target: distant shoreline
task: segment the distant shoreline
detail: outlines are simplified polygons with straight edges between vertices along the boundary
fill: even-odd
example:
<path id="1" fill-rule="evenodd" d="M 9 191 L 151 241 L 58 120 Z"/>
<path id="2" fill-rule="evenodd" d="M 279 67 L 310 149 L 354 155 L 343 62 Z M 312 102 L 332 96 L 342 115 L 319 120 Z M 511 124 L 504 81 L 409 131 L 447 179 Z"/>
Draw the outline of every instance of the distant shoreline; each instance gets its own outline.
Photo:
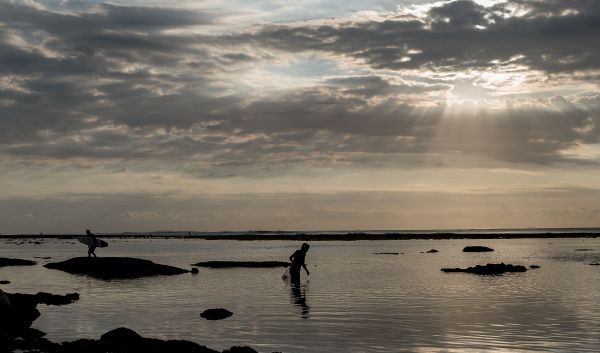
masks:
<path id="1" fill-rule="evenodd" d="M 219 240 L 258 241 L 288 240 L 293 241 L 348 241 L 371 240 L 432 240 L 455 239 L 537 239 L 566 238 L 596 238 L 600 236 L 600 232 L 564 232 L 530 233 L 526 232 L 520 233 L 408 233 L 362 233 L 358 232 L 344 233 L 319 233 L 315 234 L 305 233 L 280 233 L 274 232 L 262 234 L 226 234 L 200 235 L 196 234 L 190 235 L 179 234 L 175 235 L 135 234 L 96 234 L 99 238 L 126 239 L 186 239 Z M 52 234 L 42 235 L 20 234 L 16 235 L 0 235 L 0 239 L 71 239 L 84 234 L 70 235 Z"/>

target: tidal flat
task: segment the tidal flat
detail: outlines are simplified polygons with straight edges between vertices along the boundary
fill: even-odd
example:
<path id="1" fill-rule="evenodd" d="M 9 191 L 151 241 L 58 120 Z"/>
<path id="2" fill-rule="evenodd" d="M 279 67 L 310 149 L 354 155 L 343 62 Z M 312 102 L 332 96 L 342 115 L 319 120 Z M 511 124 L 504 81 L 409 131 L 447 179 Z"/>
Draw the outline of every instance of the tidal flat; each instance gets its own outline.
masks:
<path id="1" fill-rule="evenodd" d="M 37 261 L 33 266 L 0 267 L 0 279 L 11 282 L 0 286 L 5 292 L 34 294 L 40 292 L 58 294 L 79 293 L 79 301 L 63 306 L 38 305 L 41 315 L 31 326 L 48 334 L 46 338 L 54 342 L 94 339 L 119 327 L 127 327 L 145 337 L 167 340 L 187 340 L 220 351 L 236 346 L 249 346 L 259 352 L 481 352 L 597 352 L 600 345 L 600 296 L 599 267 L 588 264 L 600 262 L 600 239 L 591 237 L 573 238 L 497 239 L 442 239 L 327 241 L 313 241 L 306 259 L 311 275 L 303 278 L 299 289 L 282 280 L 283 268 L 200 268 L 199 273 L 129 279 L 102 280 L 88 276 L 47 269 L 43 265 L 86 255 L 87 248 L 69 239 L 41 239 L 40 244 L 25 242 L 20 244 L 13 239 L 0 239 L 0 257 Z M 99 257 L 132 257 L 150 260 L 157 263 L 191 270 L 191 264 L 209 261 L 286 261 L 302 241 L 287 240 L 255 241 L 166 238 L 108 238 L 109 247 L 96 250 Z M 539 269 L 496 276 L 480 276 L 467 273 L 443 273 L 442 268 L 463 268 L 501 262 Z M 210 308 L 225 308 L 233 313 L 231 317 L 216 321 L 206 320 L 199 315 Z M 494 252 L 464 253 L 464 246 L 488 246 Z M 399 254 L 394 256 L 374 255 L 387 252 Z M 435 247 L 438 253 L 426 253 Z"/>

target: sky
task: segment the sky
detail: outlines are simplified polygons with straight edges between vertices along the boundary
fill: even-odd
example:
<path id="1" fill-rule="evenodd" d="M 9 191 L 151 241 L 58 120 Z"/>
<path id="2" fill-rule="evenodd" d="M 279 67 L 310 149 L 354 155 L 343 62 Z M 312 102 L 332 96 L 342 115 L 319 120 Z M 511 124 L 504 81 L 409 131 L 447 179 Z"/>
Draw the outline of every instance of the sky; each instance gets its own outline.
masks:
<path id="1" fill-rule="evenodd" d="M 54 0 L 0 0 L 0 233 L 80 233 L 88 227 L 97 232 L 148 231 L 439 229 L 473 228 L 600 227 L 600 0 L 577 0 L 335 1 L 331 0 L 281 1 Z"/>

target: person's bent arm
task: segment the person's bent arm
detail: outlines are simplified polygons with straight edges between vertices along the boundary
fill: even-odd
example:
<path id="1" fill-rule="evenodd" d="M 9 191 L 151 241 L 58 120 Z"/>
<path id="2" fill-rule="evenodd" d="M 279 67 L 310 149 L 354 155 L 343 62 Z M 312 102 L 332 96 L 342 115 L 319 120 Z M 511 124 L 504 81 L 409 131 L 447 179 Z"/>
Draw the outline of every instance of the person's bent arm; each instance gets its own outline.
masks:
<path id="1" fill-rule="evenodd" d="M 306 264 L 302 264 L 302 266 L 306 272 L 307 275 L 309 275 L 309 272 L 306 266 Z"/>

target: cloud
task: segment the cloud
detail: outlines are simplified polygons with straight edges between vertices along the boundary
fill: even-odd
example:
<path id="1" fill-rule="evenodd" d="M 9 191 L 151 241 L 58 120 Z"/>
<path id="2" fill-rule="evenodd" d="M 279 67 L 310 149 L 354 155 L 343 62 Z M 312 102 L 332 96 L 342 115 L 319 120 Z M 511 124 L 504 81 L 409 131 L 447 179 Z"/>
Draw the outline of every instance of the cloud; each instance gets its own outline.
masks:
<path id="1" fill-rule="evenodd" d="M 593 42 L 600 34 L 600 6 L 592 1 L 576 1 L 567 3 L 556 1 L 509 1 L 489 7 L 484 7 L 468 0 L 460 0 L 441 4 L 433 7 L 422 17 L 390 16 L 381 21 L 353 21 L 337 20 L 324 24 L 298 23 L 291 25 L 269 25 L 239 39 L 244 41 L 252 40 L 261 45 L 292 52 L 314 50 L 342 55 L 366 62 L 371 68 L 397 70 L 423 68 L 438 70 L 459 70 L 473 68 L 502 67 L 497 62 L 504 62 L 513 59 L 513 64 L 521 64 L 533 69 L 549 72 L 598 69 L 600 54 Z"/>
<path id="2" fill-rule="evenodd" d="M 255 175 L 261 171 L 287 170 L 276 166 L 418 166 L 431 163 L 431 155 L 483 157 L 496 164 L 515 163 L 548 164 L 566 162 L 591 164 L 595 161 L 563 153 L 599 141 L 600 111 L 597 91 L 556 93 L 540 98 L 521 94 L 502 101 L 501 108 L 485 106 L 503 99 L 495 86 L 469 76 L 469 69 L 501 73 L 516 65 L 548 72 L 532 77 L 550 80 L 558 86 L 567 71 L 596 69 L 596 24 L 589 25 L 598 13 L 595 2 L 575 1 L 567 6 L 560 2 L 510 2 L 484 7 L 468 0 L 431 5 L 424 18 L 404 14 L 386 15 L 379 21 L 346 19 L 255 26 L 250 30 L 219 34 L 184 32 L 190 28 L 220 25 L 221 17 L 210 12 L 154 7 L 103 5 L 76 12 L 60 12 L 3 2 L 0 6 L 0 24 L 8 30 L 0 32 L 0 133 L 3 154 L 22 159 L 87 159 L 100 162 L 125 160 L 166 162 L 181 161 L 180 171 L 201 176 Z M 314 54 L 341 63 L 322 77 L 313 77 L 304 85 L 272 88 L 260 81 L 262 77 L 241 80 L 257 66 L 268 67 L 274 62 L 287 60 L 297 54 Z M 580 80 L 595 82 L 591 71 Z M 553 82 L 549 74 L 562 71 Z M 447 102 L 454 95 L 458 105 Z M 482 105 L 468 106 L 479 99 Z"/>

